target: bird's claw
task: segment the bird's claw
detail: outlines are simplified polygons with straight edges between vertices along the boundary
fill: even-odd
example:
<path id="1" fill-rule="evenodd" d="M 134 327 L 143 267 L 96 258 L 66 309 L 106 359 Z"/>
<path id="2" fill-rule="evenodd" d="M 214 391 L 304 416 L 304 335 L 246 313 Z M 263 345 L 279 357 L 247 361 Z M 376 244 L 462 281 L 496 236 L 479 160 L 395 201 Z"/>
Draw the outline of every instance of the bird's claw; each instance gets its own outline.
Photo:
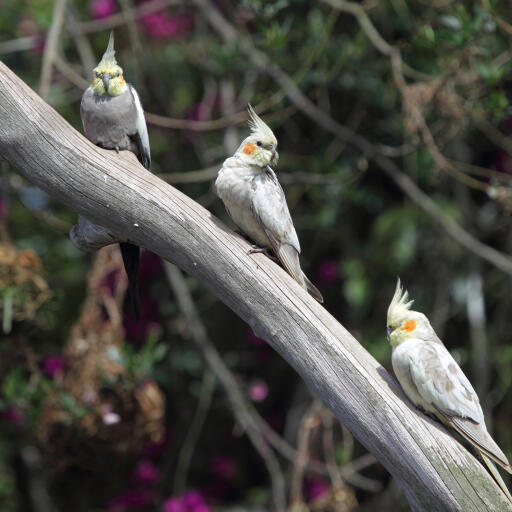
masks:
<path id="1" fill-rule="evenodd" d="M 265 254 L 268 258 L 277 263 L 278 259 L 272 254 L 270 249 L 265 247 L 260 247 L 255 245 L 254 244 L 248 252 L 249 255 L 252 254 L 260 253 Z"/>

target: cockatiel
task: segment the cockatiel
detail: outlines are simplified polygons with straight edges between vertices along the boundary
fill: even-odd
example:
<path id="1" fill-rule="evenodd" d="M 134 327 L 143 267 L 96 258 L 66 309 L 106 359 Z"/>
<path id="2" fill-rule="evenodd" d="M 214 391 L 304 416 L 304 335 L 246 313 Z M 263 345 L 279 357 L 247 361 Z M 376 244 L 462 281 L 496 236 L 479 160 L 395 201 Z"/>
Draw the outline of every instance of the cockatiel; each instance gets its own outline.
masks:
<path id="1" fill-rule="evenodd" d="M 133 152 L 144 167 L 149 169 L 151 160 L 148 134 L 144 114 L 140 100 L 134 87 L 125 82 L 122 69 L 117 63 L 115 56 L 113 31 L 111 32 L 107 48 L 100 62 L 93 71 L 92 83 L 83 94 L 81 102 L 81 114 L 85 135 L 91 142 L 105 149 L 126 150 Z M 132 309 L 137 317 L 139 316 L 138 273 L 140 252 L 139 247 L 124 241 L 120 246 L 129 282 L 128 296 Z"/>
<path id="2" fill-rule="evenodd" d="M 284 193 L 270 164 L 277 164 L 278 158 L 276 137 L 268 126 L 254 111 L 249 104 L 248 110 L 250 118 L 249 123 L 251 133 L 241 144 L 233 156 L 225 160 L 215 182 L 216 193 L 222 200 L 230 216 L 240 229 L 262 248 L 272 248 L 288 273 L 319 302 L 323 302 L 323 297 L 317 288 L 310 282 L 301 269 L 299 260 L 300 244 L 289 211 Z M 254 249 L 250 252 L 265 252 L 260 249 Z"/>
<path id="3" fill-rule="evenodd" d="M 387 318 L 387 333 L 392 349 L 392 365 L 396 376 L 406 394 L 414 405 L 433 415 L 446 425 L 454 429 L 472 445 L 476 448 L 500 487 L 512 502 L 512 498 L 501 477 L 490 459 L 512 474 L 512 468 L 507 458 L 487 431 L 479 399 L 471 384 L 435 332 L 426 316 L 410 309 L 413 301 L 409 301 L 408 293 L 402 289 L 399 279 L 396 290 L 388 309 Z"/>

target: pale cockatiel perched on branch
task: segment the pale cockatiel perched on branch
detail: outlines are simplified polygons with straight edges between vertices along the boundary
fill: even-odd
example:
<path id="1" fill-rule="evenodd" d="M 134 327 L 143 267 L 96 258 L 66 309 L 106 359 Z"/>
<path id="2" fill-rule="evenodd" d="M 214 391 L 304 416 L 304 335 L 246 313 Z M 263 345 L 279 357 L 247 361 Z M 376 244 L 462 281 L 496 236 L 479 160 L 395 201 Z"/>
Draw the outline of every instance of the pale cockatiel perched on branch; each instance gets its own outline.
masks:
<path id="1" fill-rule="evenodd" d="M 242 142 L 234 155 L 226 160 L 219 172 L 215 184 L 216 193 L 222 200 L 230 216 L 240 229 L 262 248 L 272 248 L 274 252 L 290 275 L 319 302 L 323 302 L 323 297 L 316 287 L 310 282 L 301 269 L 299 260 L 300 244 L 289 211 L 284 193 L 270 164 L 276 164 L 278 159 L 277 141 L 271 129 L 249 106 L 251 134 Z M 254 249 L 250 252 L 257 252 L 261 249 Z"/>
<path id="2" fill-rule="evenodd" d="M 512 474 L 512 468 L 507 458 L 487 431 L 483 413 L 478 397 L 471 384 L 435 332 L 426 316 L 422 313 L 410 310 L 413 300 L 409 301 L 408 292 L 403 290 L 398 279 L 396 290 L 388 309 L 387 320 L 387 328 L 388 338 L 392 347 L 392 363 L 394 371 L 405 393 L 416 406 L 433 415 L 446 425 L 454 429 L 477 449 L 495 479 L 510 500 L 512 498 L 490 458 Z"/>
<path id="3" fill-rule="evenodd" d="M 148 134 L 144 114 L 139 97 L 133 86 L 125 82 L 122 69 L 117 63 L 115 56 L 113 31 L 111 32 L 107 48 L 100 62 L 94 70 L 92 83 L 83 94 L 81 104 L 81 116 L 86 137 L 92 142 L 105 149 L 126 150 L 133 152 L 144 167 L 149 169 L 151 160 Z M 129 282 L 129 301 L 135 314 L 139 317 L 138 277 L 139 259 L 139 247 L 130 243 L 120 243 L 123 259 Z"/>

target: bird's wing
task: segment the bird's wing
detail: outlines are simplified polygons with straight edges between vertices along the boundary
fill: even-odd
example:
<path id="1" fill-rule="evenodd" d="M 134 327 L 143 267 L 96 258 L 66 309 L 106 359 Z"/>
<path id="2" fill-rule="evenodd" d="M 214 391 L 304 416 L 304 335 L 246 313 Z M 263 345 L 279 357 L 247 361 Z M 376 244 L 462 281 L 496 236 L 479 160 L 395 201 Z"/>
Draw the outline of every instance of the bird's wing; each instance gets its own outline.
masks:
<path id="1" fill-rule="evenodd" d="M 133 137 L 137 143 L 139 151 L 139 159 L 145 168 L 149 169 L 151 162 L 149 139 L 144 113 L 138 94 L 133 86 L 129 84 L 129 89 L 133 99 L 136 111 L 136 131 Z"/>
<path id="2" fill-rule="evenodd" d="M 467 378 L 444 346 L 434 343 L 424 342 L 416 345 L 415 351 L 409 355 L 409 366 L 412 380 L 422 398 L 428 403 L 432 405 L 445 416 L 465 418 L 477 423 L 483 423 L 483 416 L 478 397 Z"/>
<path id="3" fill-rule="evenodd" d="M 443 345 L 425 342 L 418 345 L 417 351 L 409 356 L 409 367 L 411 379 L 422 398 L 437 410 L 442 419 L 449 424 L 470 442 L 510 472 L 512 469 L 506 457 L 487 431 L 482 410 L 477 395 L 469 381 L 455 361 Z"/>
<path id="4" fill-rule="evenodd" d="M 300 246 L 296 231 L 293 224 L 284 193 L 273 170 L 268 166 L 266 172 L 255 177 L 252 184 L 253 190 L 251 207 L 254 215 L 265 231 L 272 243 L 273 247 L 285 244 L 293 247 L 297 253 L 300 253 Z"/>
<path id="5" fill-rule="evenodd" d="M 265 232 L 271 244 L 273 249 L 285 268 L 296 281 L 306 288 L 299 260 L 300 246 L 298 239 L 289 211 L 283 191 L 273 171 L 268 167 L 265 173 L 254 178 L 252 185 L 253 189 L 251 204 L 251 210 L 254 217 Z"/>

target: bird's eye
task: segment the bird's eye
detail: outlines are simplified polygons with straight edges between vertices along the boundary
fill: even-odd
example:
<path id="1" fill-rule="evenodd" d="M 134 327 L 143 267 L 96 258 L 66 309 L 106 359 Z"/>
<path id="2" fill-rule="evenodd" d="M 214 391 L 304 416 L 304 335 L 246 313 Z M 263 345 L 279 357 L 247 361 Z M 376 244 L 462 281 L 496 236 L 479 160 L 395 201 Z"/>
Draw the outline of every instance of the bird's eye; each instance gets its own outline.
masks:
<path id="1" fill-rule="evenodd" d="M 257 146 L 261 147 L 262 146 L 262 142 L 260 141 L 258 141 L 257 144 Z"/>

